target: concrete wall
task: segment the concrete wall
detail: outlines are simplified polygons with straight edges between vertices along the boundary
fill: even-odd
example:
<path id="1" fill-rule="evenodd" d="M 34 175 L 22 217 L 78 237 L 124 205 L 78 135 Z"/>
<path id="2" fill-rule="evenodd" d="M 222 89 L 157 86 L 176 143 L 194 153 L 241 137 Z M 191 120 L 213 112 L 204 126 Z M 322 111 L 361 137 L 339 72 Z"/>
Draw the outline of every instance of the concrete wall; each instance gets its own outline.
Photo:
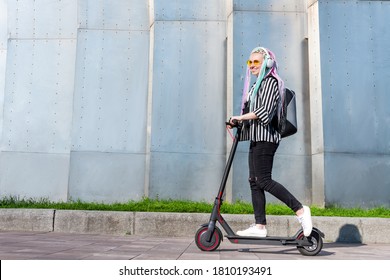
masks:
<path id="1" fill-rule="evenodd" d="M 148 61 L 150 32 L 149 23 L 149 6 L 147 1 L 117 1 L 114 6 L 108 1 L 53 1 L 1 1 L 7 5 L 8 21 L 6 43 L 7 56 L 5 78 L 3 115 L 0 167 L 0 189 L 2 195 L 18 195 L 22 197 L 47 197 L 53 200 L 66 200 L 70 198 L 111 202 L 140 198 L 144 194 L 147 110 L 149 69 Z"/>
<path id="2" fill-rule="evenodd" d="M 386 51 L 390 46 L 390 35 L 385 32 L 389 25 L 384 19 L 390 11 L 390 1 L 311 1 L 309 9 L 309 38 L 311 101 L 313 168 L 313 176 L 317 176 L 313 183 L 313 188 L 324 189 L 325 203 L 353 206 L 371 207 L 375 205 L 390 206 L 390 137 L 388 128 L 390 124 L 390 108 L 385 104 L 390 104 L 390 97 L 387 82 L 390 77 L 390 54 Z"/>
<path id="3" fill-rule="evenodd" d="M 153 46 L 151 46 L 153 55 L 153 72 L 151 93 L 150 168 L 149 196 L 153 197 L 204 200 L 212 200 L 218 187 L 225 161 L 225 130 L 224 123 L 226 119 L 226 1 L 216 1 L 198 0 L 196 1 L 154 1 L 154 17 L 152 23 Z"/>
<path id="4" fill-rule="evenodd" d="M 146 196 L 151 197 L 212 201 L 218 188 L 231 142 L 224 128 L 224 122 L 230 115 L 239 113 L 245 62 L 251 49 L 260 44 L 275 51 L 280 65 L 280 73 L 287 85 L 297 92 L 299 132 L 281 142 L 275 161 L 274 177 L 286 186 L 304 203 L 354 205 L 390 205 L 388 168 L 390 145 L 387 129 L 389 111 L 385 83 L 389 77 L 390 59 L 386 49 L 390 42 L 383 17 L 389 10 L 389 1 L 339 1 L 243 0 L 219 1 L 118 0 L 114 2 L 106 0 L 60 0 L 22 1 L 0 0 L 0 196 L 46 197 L 52 200 L 79 199 L 89 201 L 121 202 Z M 247 180 L 247 143 L 241 143 L 239 147 L 227 191 L 227 200 L 250 200 Z"/>

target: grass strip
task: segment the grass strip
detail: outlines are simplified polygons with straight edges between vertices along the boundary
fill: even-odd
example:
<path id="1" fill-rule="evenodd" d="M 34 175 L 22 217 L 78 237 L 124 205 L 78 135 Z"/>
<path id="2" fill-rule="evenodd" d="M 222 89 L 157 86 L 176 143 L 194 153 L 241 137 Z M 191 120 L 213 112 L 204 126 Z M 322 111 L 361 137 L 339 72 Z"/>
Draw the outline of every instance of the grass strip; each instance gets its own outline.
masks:
<path id="1" fill-rule="evenodd" d="M 0 208 L 25 208 L 46 209 L 69 210 L 86 210 L 109 211 L 155 212 L 167 212 L 190 213 L 210 213 L 213 207 L 213 203 L 190 201 L 186 200 L 154 199 L 144 198 L 138 201 L 130 201 L 126 203 L 111 203 L 113 204 L 90 202 L 84 202 L 80 200 L 64 202 L 53 202 L 47 199 L 29 199 L 14 197 L 5 197 L 0 200 Z M 324 208 L 311 206 L 312 216 L 329 216 L 352 217 L 369 217 L 390 218 L 390 209 L 385 207 L 366 208 L 346 208 L 335 206 L 328 206 Z M 229 214 L 253 214 L 253 209 L 250 203 L 242 201 L 238 201 L 234 203 L 224 202 L 221 208 L 221 212 Z M 268 215 L 295 215 L 287 206 L 279 204 L 271 204 L 267 204 L 266 211 Z"/>

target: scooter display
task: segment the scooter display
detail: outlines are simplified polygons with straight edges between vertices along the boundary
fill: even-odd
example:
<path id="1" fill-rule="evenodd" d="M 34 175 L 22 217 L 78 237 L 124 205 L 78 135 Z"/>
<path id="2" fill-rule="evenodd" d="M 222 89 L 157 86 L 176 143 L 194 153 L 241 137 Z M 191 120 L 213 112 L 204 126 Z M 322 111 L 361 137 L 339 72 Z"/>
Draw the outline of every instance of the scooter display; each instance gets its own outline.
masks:
<path id="1" fill-rule="evenodd" d="M 226 184 L 240 138 L 242 127 L 242 123 L 238 123 L 236 122 L 234 126 L 237 128 L 232 147 L 227 161 L 217 197 L 216 196 L 209 222 L 202 225 L 197 231 L 195 235 L 195 242 L 198 248 L 203 251 L 213 251 L 217 249 L 223 239 L 223 235 L 221 230 L 217 225 L 217 221 L 226 233 L 225 237 L 232 243 L 239 244 L 281 245 L 288 245 L 296 246 L 298 251 L 303 255 L 310 256 L 315 256 L 322 250 L 324 234 L 317 228 L 313 227 L 311 234 L 307 237 L 304 236 L 302 229 L 299 229 L 294 236 L 288 237 L 269 236 L 265 237 L 239 236 L 234 232 L 220 213 L 220 209 L 223 202 L 223 196 L 226 188 Z"/>

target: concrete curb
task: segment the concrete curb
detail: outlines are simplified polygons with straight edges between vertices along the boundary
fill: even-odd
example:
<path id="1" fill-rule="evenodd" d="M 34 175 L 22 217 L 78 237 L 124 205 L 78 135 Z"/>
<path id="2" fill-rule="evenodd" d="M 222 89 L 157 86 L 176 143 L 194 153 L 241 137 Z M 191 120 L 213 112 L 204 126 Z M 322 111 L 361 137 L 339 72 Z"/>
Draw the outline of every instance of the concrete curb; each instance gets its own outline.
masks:
<path id="1" fill-rule="evenodd" d="M 0 209 L 0 230 L 5 231 L 48 231 L 74 233 L 103 234 L 122 235 L 126 234 L 162 237 L 193 237 L 200 225 L 208 222 L 210 214 L 190 213 L 133 212 L 67 210 L 38 209 Z M 378 218 L 319 217 L 313 217 L 313 225 L 325 233 L 325 242 L 378 243 L 390 243 L 390 219 Z M 291 236 L 299 229 L 299 225 L 294 216 L 268 216 L 268 234 L 276 236 Z M 225 214 L 224 216 L 233 230 L 244 229 L 253 222 L 253 215 L 245 215 Z"/>
<path id="2" fill-rule="evenodd" d="M 53 231 L 54 217 L 55 210 L 49 209 L 0 209 L 0 230 L 10 230 L 33 231 Z"/>

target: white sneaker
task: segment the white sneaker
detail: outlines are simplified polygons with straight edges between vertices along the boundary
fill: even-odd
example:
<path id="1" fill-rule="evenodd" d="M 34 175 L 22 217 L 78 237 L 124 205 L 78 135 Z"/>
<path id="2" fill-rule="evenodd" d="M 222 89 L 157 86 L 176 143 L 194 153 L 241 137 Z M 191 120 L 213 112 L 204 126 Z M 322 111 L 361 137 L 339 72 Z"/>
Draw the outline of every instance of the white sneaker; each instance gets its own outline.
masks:
<path id="1" fill-rule="evenodd" d="M 307 206 L 303 206 L 304 213 L 300 216 L 298 217 L 298 221 L 299 221 L 303 229 L 304 236 L 309 237 L 312 231 L 312 225 L 311 212 L 309 207 Z"/>
<path id="2" fill-rule="evenodd" d="M 267 236 L 267 232 L 266 228 L 260 229 L 254 224 L 247 229 L 242 231 L 237 231 L 237 235 L 242 236 L 248 236 L 261 237 L 265 237 Z"/>

